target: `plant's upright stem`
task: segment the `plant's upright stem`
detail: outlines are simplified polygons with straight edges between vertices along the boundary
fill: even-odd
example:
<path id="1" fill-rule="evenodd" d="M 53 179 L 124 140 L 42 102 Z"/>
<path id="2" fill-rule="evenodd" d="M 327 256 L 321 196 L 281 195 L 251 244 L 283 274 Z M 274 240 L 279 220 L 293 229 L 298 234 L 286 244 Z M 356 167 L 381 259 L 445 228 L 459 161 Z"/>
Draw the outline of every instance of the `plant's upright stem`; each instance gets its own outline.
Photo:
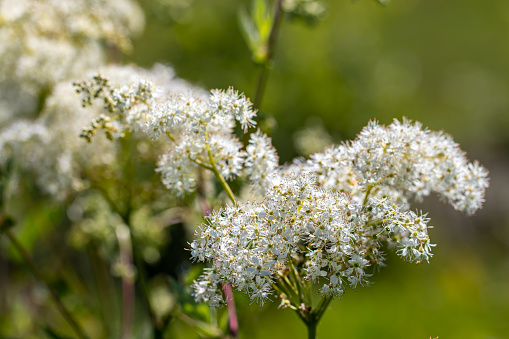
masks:
<path id="1" fill-rule="evenodd" d="M 333 298 L 331 297 L 323 297 L 316 307 L 312 306 L 311 289 L 309 288 L 304 290 L 305 293 L 301 294 L 301 289 L 297 290 L 301 284 L 300 276 L 296 270 L 294 265 L 290 265 L 290 273 L 295 281 L 296 280 L 297 287 L 295 289 L 289 284 L 285 283 L 284 275 L 279 279 L 278 283 L 273 285 L 274 289 L 280 293 L 286 295 L 285 299 L 287 299 L 288 303 L 283 303 L 284 307 L 288 307 L 295 311 L 307 328 L 309 339 L 316 339 L 317 327 L 321 319 Z"/>
<path id="2" fill-rule="evenodd" d="M 282 17 L 282 4 L 283 0 L 276 0 L 275 5 L 274 19 L 271 31 L 268 39 L 267 46 L 267 56 L 262 66 L 258 80 L 256 91 L 254 99 L 253 105 L 255 109 L 259 109 L 261 105 L 262 100 L 266 85 L 268 76 L 270 70 L 271 64 L 275 49 L 276 40 L 280 25 Z"/>
<path id="3" fill-rule="evenodd" d="M 32 259 L 28 251 L 27 251 L 8 227 L 4 218 L 0 218 L 0 231 L 5 234 L 21 256 L 29 268 L 36 279 L 44 285 L 45 285 L 48 290 L 60 313 L 69 324 L 79 339 L 88 339 L 87 335 L 62 302 L 57 292 L 43 277 L 43 276 Z"/>
<path id="4" fill-rule="evenodd" d="M 312 319 L 308 319 L 307 323 L 306 323 L 308 331 L 308 339 L 315 339 L 316 337 L 316 333 L 318 322 L 318 320 L 313 317 Z"/>
<path id="5" fill-rule="evenodd" d="M 307 328 L 308 332 L 308 339 L 316 339 L 317 327 L 319 322 L 324 314 L 332 299 L 331 297 L 324 297 L 317 308 L 312 309 L 304 315 L 298 313 L 303 311 L 301 310 L 296 311 L 305 324 Z"/>

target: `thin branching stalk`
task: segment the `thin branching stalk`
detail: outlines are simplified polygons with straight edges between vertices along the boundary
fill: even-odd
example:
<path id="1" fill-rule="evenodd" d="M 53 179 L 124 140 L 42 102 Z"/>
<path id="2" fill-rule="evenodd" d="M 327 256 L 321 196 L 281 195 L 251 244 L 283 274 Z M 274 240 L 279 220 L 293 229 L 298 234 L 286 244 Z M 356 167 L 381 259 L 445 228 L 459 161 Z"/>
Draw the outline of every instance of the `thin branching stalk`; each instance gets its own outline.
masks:
<path id="1" fill-rule="evenodd" d="M 232 202 L 235 203 L 236 200 L 234 195 L 231 189 L 217 168 L 216 164 L 212 155 L 208 141 L 208 137 L 206 134 L 206 148 L 208 156 L 209 164 L 210 162 L 212 172 L 213 172 Z"/>
<path id="2" fill-rule="evenodd" d="M 302 303 L 303 301 L 302 288 L 299 277 L 298 272 L 297 272 L 295 267 L 293 264 L 292 260 L 290 258 L 289 262 L 290 266 L 290 270 L 298 290 L 299 303 Z"/>
<path id="3" fill-rule="evenodd" d="M 332 300 L 332 297 L 324 297 L 321 302 L 320 306 L 318 308 L 317 315 L 318 321 L 322 317 L 326 310 Z"/>
<path id="4" fill-rule="evenodd" d="M 363 206 L 367 206 L 366 205 L 368 201 L 369 193 L 370 195 L 372 188 L 373 190 L 374 185 L 370 184 L 369 183 L 366 191 L 365 197 L 363 201 Z"/>

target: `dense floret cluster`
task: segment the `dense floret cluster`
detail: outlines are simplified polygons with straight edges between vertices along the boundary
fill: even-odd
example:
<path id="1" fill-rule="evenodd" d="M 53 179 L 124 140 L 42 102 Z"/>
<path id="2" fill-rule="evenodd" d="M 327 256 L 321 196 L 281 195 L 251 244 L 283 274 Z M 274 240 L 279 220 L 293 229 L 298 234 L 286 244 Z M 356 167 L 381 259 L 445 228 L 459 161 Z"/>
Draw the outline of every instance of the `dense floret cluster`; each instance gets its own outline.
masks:
<path id="1" fill-rule="evenodd" d="M 197 299 L 217 305 L 223 300 L 219 284 L 228 282 L 262 304 L 273 291 L 278 279 L 283 279 L 283 270 L 290 270 L 299 257 L 305 256 L 302 262 L 304 278 L 312 281 L 327 280 L 320 291 L 324 294 L 340 296 L 343 292 L 346 283 L 353 287 L 368 284 L 366 267 L 383 264 L 384 257 L 380 247 L 385 241 L 395 244 L 398 249 L 397 253 L 408 261 L 417 262 L 429 259 L 431 246 L 427 232 L 427 218 L 410 211 L 403 211 L 387 200 L 368 199 L 363 205 L 353 201 L 348 195 L 318 188 L 313 177 L 307 176 L 283 175 L 274 177 L 262 203 L 241 203 L 214 212 L 201 227 L 197 235 L 198 239 L 191 244 L 191 254 L 196 260 L 212 262 L 212 267 L 195 286 Z"/>
<path id="2" fill-rule="evenodd" d="M 441 132 L 434 132 L 424 128 L 420 123 L 407 121 L 400 122 L 395 120 L 390 126 L 382 126 L 375 122 L 368 124 L 354 141 L 329 148 L 323 152 L 312 155 L 309 161 L 295 163 L 292 170 L 307 173 L 313 173 L 317 176 L 320 186 L 362 197 L 363 193 L 369 189 L 372 195 L 389 196 L 405 204 L 413 200 L 419 201 L 432 192 L 436 192 L 458 210 L 470 215 L 482 206 L 485 190 L 488 186 L 487 171 L 477 162 L 469 163 L 463 152 L 450 136 Z"/>
<path id="3" fill-rule="evenodd" d="M 263 180 L 259 176 L 255 182 L 261 182 L 265 199 L 259 203 L 247 202 L 224 208 L 210 216 L 197 233 L 198 239 L 191 244 L 192 255 L 195 260 L 212 262 L 212 266 L 195 284 L 195 298 L 217 305 L 224 301 L 219 286 L 228 282 L 262 304 L 278 288 L 278 284 L 293 267 L 299 267 L 304 280 L 324 283 L 320 291 L 326 296 L 340 296 L 347 284 L 353 287 L 367 284 L 372 268 L 383 264 L 382 243 L 388 243 L 405 260 L 416 263 L 430 260 L 432 246 L 427 232 L 429 219 L 426 215 L 409 210 L 410 202 L 436 192 L 446 199 L 453 207 L 470 215 L 482 206 L 485 190 L 488 186 L 487 170 L 477 163 L 469 163 L 464 154 L 448 135 L 423 129 L 420 124 L 404 120 L 385 127 L 373 122 L 362 131 L 355 141 L 336 146 L 311 156 L 308 161 L 298 160 L 288 166 L 275 168 L 271 160 L 268 165 L 259 164 L 257 173 L 264 173 Z"/>

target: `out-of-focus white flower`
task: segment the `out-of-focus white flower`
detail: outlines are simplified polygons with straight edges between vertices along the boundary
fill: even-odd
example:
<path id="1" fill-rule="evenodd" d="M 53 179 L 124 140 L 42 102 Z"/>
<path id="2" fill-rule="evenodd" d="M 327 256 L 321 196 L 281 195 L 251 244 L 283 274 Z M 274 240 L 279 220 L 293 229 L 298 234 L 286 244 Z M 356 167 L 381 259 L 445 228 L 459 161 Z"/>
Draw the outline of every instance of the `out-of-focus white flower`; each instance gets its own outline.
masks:
<path id="1" fill-rule="evenodd" d="M 104 138 L 99 139 L 100 146 L 93 147 L 78 137 L 85 121 L 89 121 L 98 112 L 84 110 L 74 98 L 74 90 L 70 83 L 61 83 L 56 86 L 51 96 L 47 99 L 45 108 L 38 119 L 32 121 L 24 120 L 19 120 L 0 131 L 0 150 L 3 161 L 9 156 L 14 157 L 19 168 L 31 174 L 36 181 L 41 190 L 59 199 L 64 199 L 70 194 L 85 188 L 88 184 L 84 174 L 95 168 L 109 165 L 114 161 L 116 150 L 115 146 L 105 142 Z"/>
<path id="2" fill-rule="evenodd" d="M 97 177 L 99 172 L 118 163 L 118 145 L 107 140 L 102 135 L 95 138 L 94 144 L 87 143 L 84 139 L 79 137 L 80 133 L 87 124 L 101 116 L 104 109 L 100 106 L 89 108 L 83 108 L 77 96 L 71 81 L 65 81 L 56 85 L 46 100 L 44 108 L 39 117 L 34 120 L 20 120 L 3 129 L 0 133 L 0 152 L 3 161 L 9 156 L 15 157 L 18 167 L 30 173 L 35 179 L 40 189 L 58 199 L 63 199 L 90 186 L 90 177 Z M 179 79 L 175 79 L 173 70 L 158 64 L 151 70 L 146 70 L 130 66 L 110 66 L 102 67 L 100 71 L 109 74 L 112 82 L 121 83 L 135 81 L 141 77 L 157 79 L 162 88 L 173 88 L 177 89 L 190 88 L 186 83 Z"/>
<path id="3" fill-rule="evenodd" d="M 13 117 L 29 113 L 34 114 L 37 107 L 37 101 L 46 97 L 54 85 L 63 80 L 84 74 L 89 69 L 97 69 L 104 63 L 105 53 L 101 46 L 105 43 L 127 52 L 130 47 L 130 36 L 141 31 L 144 25 L 143 13 L 134 0 L 118 0 L 114 1 L 98 0 L 76 0 L 70 1 L 46 0 L 22 0 L 16 1 L 0 0 L 0 88 L 17 88 L 16 96 L 0 95 L 0 107 L 11 110 L 2 113 L 0 124 L 4 124 Z M 27 107 L 26 101 L 33 103 Z M 23 100 L 18 100 L 18 95 Z"/>
<path id="4" fill-rule="evenodd" d="M 301 154 L 306 156 L 312 154 L 322 151 L 323 149 L 332 144 L 333 144 L 331 136 L 323 125 L 322 120 L 315 118 L 305 122 L 305 126 L 300 130 L 294 133 L 293 137 L 295 146 L 297 151 Z"/>

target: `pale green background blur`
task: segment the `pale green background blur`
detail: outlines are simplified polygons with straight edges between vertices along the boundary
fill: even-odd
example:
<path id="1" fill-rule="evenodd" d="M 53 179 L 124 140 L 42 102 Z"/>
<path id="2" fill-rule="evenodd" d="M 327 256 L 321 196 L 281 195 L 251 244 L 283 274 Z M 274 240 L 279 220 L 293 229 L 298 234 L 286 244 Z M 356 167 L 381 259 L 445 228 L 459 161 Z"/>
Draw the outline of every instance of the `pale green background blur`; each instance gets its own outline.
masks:
<path id="1" fill-rule="evenodd" d="M 278 120 L 272 136 L 284 162 L 298 155 L 294 145 L 294 133 L 308 125 L 322 123 L 336 143 L 353 138 L 371 118 L 388 124 L 395 118 L 406 117 L 420 121 L 431 129 L 443 130 L 452 135 L 472 160 L 477 159 L 490 170 L 492 180 L 484 209 L 474 217 L 465 217 L 432 197 L 417 208 L 428 211 L 435 229 L 431 230 L 432 241 L 438 244 L 430 264 L 411 265 L 389 255 L 386 268 L 373 278 L 375 283 L 369 287 L 347 292 L 342 300 L 334 302 L 319 327 L 319 337 L 324 338 L 440 338 L 482 339 L 509 338 L 509 1 L 453 0 L 394 0 L 385 8 L 373 1 L 329 1 L 327 17 L 314 28 L 286 21 L 282 24 L 274 64 L 261 110 Z M 135 52 L 127 59 L 146 66 L 159 62 L 173 64 L 179 76 L 209 88 L 233 86 L 253 97 L 258 71 L 253 64 L 240 32 L 236 16 L 239 6 L 248 7 L 247 2 L 197 0 L 173 19 L 160 12 L 148 12 L 146 32 L 135 40 Z M 290 310 L 277 310 L 277 301 L 261 309 L 244 301 L 240 306 L 241 338 L 306 338 L 305 328 Z M 194 337 L 185 325 L 177 325 L 173 335 L 184 338 Z"/>

